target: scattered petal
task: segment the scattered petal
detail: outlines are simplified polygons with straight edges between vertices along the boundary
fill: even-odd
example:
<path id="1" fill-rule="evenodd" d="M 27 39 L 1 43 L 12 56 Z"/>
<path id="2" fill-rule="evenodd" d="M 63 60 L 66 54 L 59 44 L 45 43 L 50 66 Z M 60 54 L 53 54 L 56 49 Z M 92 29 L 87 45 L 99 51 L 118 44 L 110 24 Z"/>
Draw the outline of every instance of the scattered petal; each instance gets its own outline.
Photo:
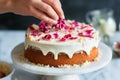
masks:
<path id="1" fill-rule="evenodd" d="M 43 37 L 41 38 L 44 40 L 49 40 L 53 37 L 49 34 L 48 34 Z"/>
<path id="2" fill-rule="evenodd" d="M 55 33 L 53 34 L 55 39 L 59 37 L 58 33 Z"/>
<path id="3" fill-rule="evenodd" d="M 60 41 L 61 42 L 65 42 L 67 40 L 65 38 L 61 38 Z"/>
<path id="4" fill-rule="evenodd" d="M 30 26 L 29 29 L 31 30 L 35 30 L 33 26 Z"/>

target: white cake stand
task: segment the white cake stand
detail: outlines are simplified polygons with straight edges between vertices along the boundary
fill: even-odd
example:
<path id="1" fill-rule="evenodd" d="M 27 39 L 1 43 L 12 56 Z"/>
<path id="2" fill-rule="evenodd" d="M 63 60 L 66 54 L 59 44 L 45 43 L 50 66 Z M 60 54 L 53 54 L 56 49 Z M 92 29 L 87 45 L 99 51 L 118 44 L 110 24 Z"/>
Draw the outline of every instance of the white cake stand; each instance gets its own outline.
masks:
<path id="1" fill-rule="evenodd" d="M 42 79 L 43 80 L 80 80 L 80 77 L 76 74 L 82 74 L 95 71 L 103 67 L 109 63 L 112 57 L 112 51 L 109 47 L 102 43 L 101 42 L 99 46 L 100 48 L 99 60 L 95 62 L 89 63 L 88 65 L 80 67 L 68 68 L 60 68 L 46 67 L 42 67 L 35 65 L 32 64 L 25 61 L 20 61 L 19 57 L 22 53 L 23 55 L 24 49 L 24 44 L 22 43 L 20 44 L 13 49 L 12 54 L 12 59 L 14 64 L 19 68 L 25 71 L 36 74 L 43 75 L 44 75 Z"/>

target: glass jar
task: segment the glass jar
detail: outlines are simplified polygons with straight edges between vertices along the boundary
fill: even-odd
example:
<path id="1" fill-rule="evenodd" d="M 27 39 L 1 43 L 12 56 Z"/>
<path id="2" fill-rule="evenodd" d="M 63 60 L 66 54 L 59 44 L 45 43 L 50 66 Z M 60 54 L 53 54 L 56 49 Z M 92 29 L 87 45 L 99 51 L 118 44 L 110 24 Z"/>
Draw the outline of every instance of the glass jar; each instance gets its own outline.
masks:
<path id="1" fill-rule="evenodd" d="M 113 10 L 108 8 L 103 8 L 105 9 L 95 10 L 91 11 L 86 14 L 86 19 L 88 23 L 92 23 L 97 30 L 99 31 L 101 38 L 102 41 L 108 44 L 109 40 L 110 42 L 110 37 L 112 37 L 113 36 L 115 31 L 116 31 L 116 24 L 115 20 L 113 16 Z"/>

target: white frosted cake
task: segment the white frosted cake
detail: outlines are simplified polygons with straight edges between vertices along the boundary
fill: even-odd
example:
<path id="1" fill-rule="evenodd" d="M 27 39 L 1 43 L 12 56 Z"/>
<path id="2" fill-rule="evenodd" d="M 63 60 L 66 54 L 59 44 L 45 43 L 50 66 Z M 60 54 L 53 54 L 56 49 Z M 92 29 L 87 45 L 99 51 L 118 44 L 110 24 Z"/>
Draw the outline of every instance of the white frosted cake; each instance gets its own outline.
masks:
<path id="1" fill-rule="evenodd" d="M 94 28 L 92 24 L 88 24 L 77 22 L 73 20 L 65 20 L 59 19 L 57 24 L 48 25 L 47 23 L 43 22 L 42 22 L 38 25 L 36 25 L 34 24 L 29 27 L 28 28 L 26 33 L 25 48 L 24 54 L 25 58 L 29 60 L 30 62 L 43 65 L 49 65 L 51 68 L 51 66 L 58 67 L 66 65 L 70 65 L 71 66 L 76 65 L 80 65 L 86 62 L 92 62 L 98 57 L 99 51 L 98 44 L 99 46 L 99 38 L 98 33 Z"/>

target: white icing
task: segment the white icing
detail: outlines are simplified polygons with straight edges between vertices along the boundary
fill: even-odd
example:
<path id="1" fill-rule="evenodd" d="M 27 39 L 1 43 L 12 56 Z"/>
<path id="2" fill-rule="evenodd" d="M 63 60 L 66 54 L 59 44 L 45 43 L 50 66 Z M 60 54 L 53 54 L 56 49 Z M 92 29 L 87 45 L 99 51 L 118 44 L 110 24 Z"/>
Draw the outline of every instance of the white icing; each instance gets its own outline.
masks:
<path id="1" fill-rule="evenodd" d="M 83 50 L 87 52 L 86 53 L 89 55 L 91 50 L 92 50 L 93 47 L 98 47 L 99 41 L 100 40 L 90 39 L 85 39 L 87 40 L 80 42 L 82 43 L 74 42 L 62 42 L 58 43 L 45 41 L 40 41 L 39 43 L 35 41 L 26 40 L 25 45 L 25 49 L 29 48 L 28 47 L 28 46 L 32 46 L 36 48 L 37 49 L 41 50 L 43 53 L 43 55 L 47 55 L 48 52 L 52 52 L 54 54 L 54 58 L 57 59 L 58 59 L 58 55 L 61 51 L 62 52 L 66 53 L 69 57 L 69 58 L 73 58 L 72 57 L 75 52 Z"/>

